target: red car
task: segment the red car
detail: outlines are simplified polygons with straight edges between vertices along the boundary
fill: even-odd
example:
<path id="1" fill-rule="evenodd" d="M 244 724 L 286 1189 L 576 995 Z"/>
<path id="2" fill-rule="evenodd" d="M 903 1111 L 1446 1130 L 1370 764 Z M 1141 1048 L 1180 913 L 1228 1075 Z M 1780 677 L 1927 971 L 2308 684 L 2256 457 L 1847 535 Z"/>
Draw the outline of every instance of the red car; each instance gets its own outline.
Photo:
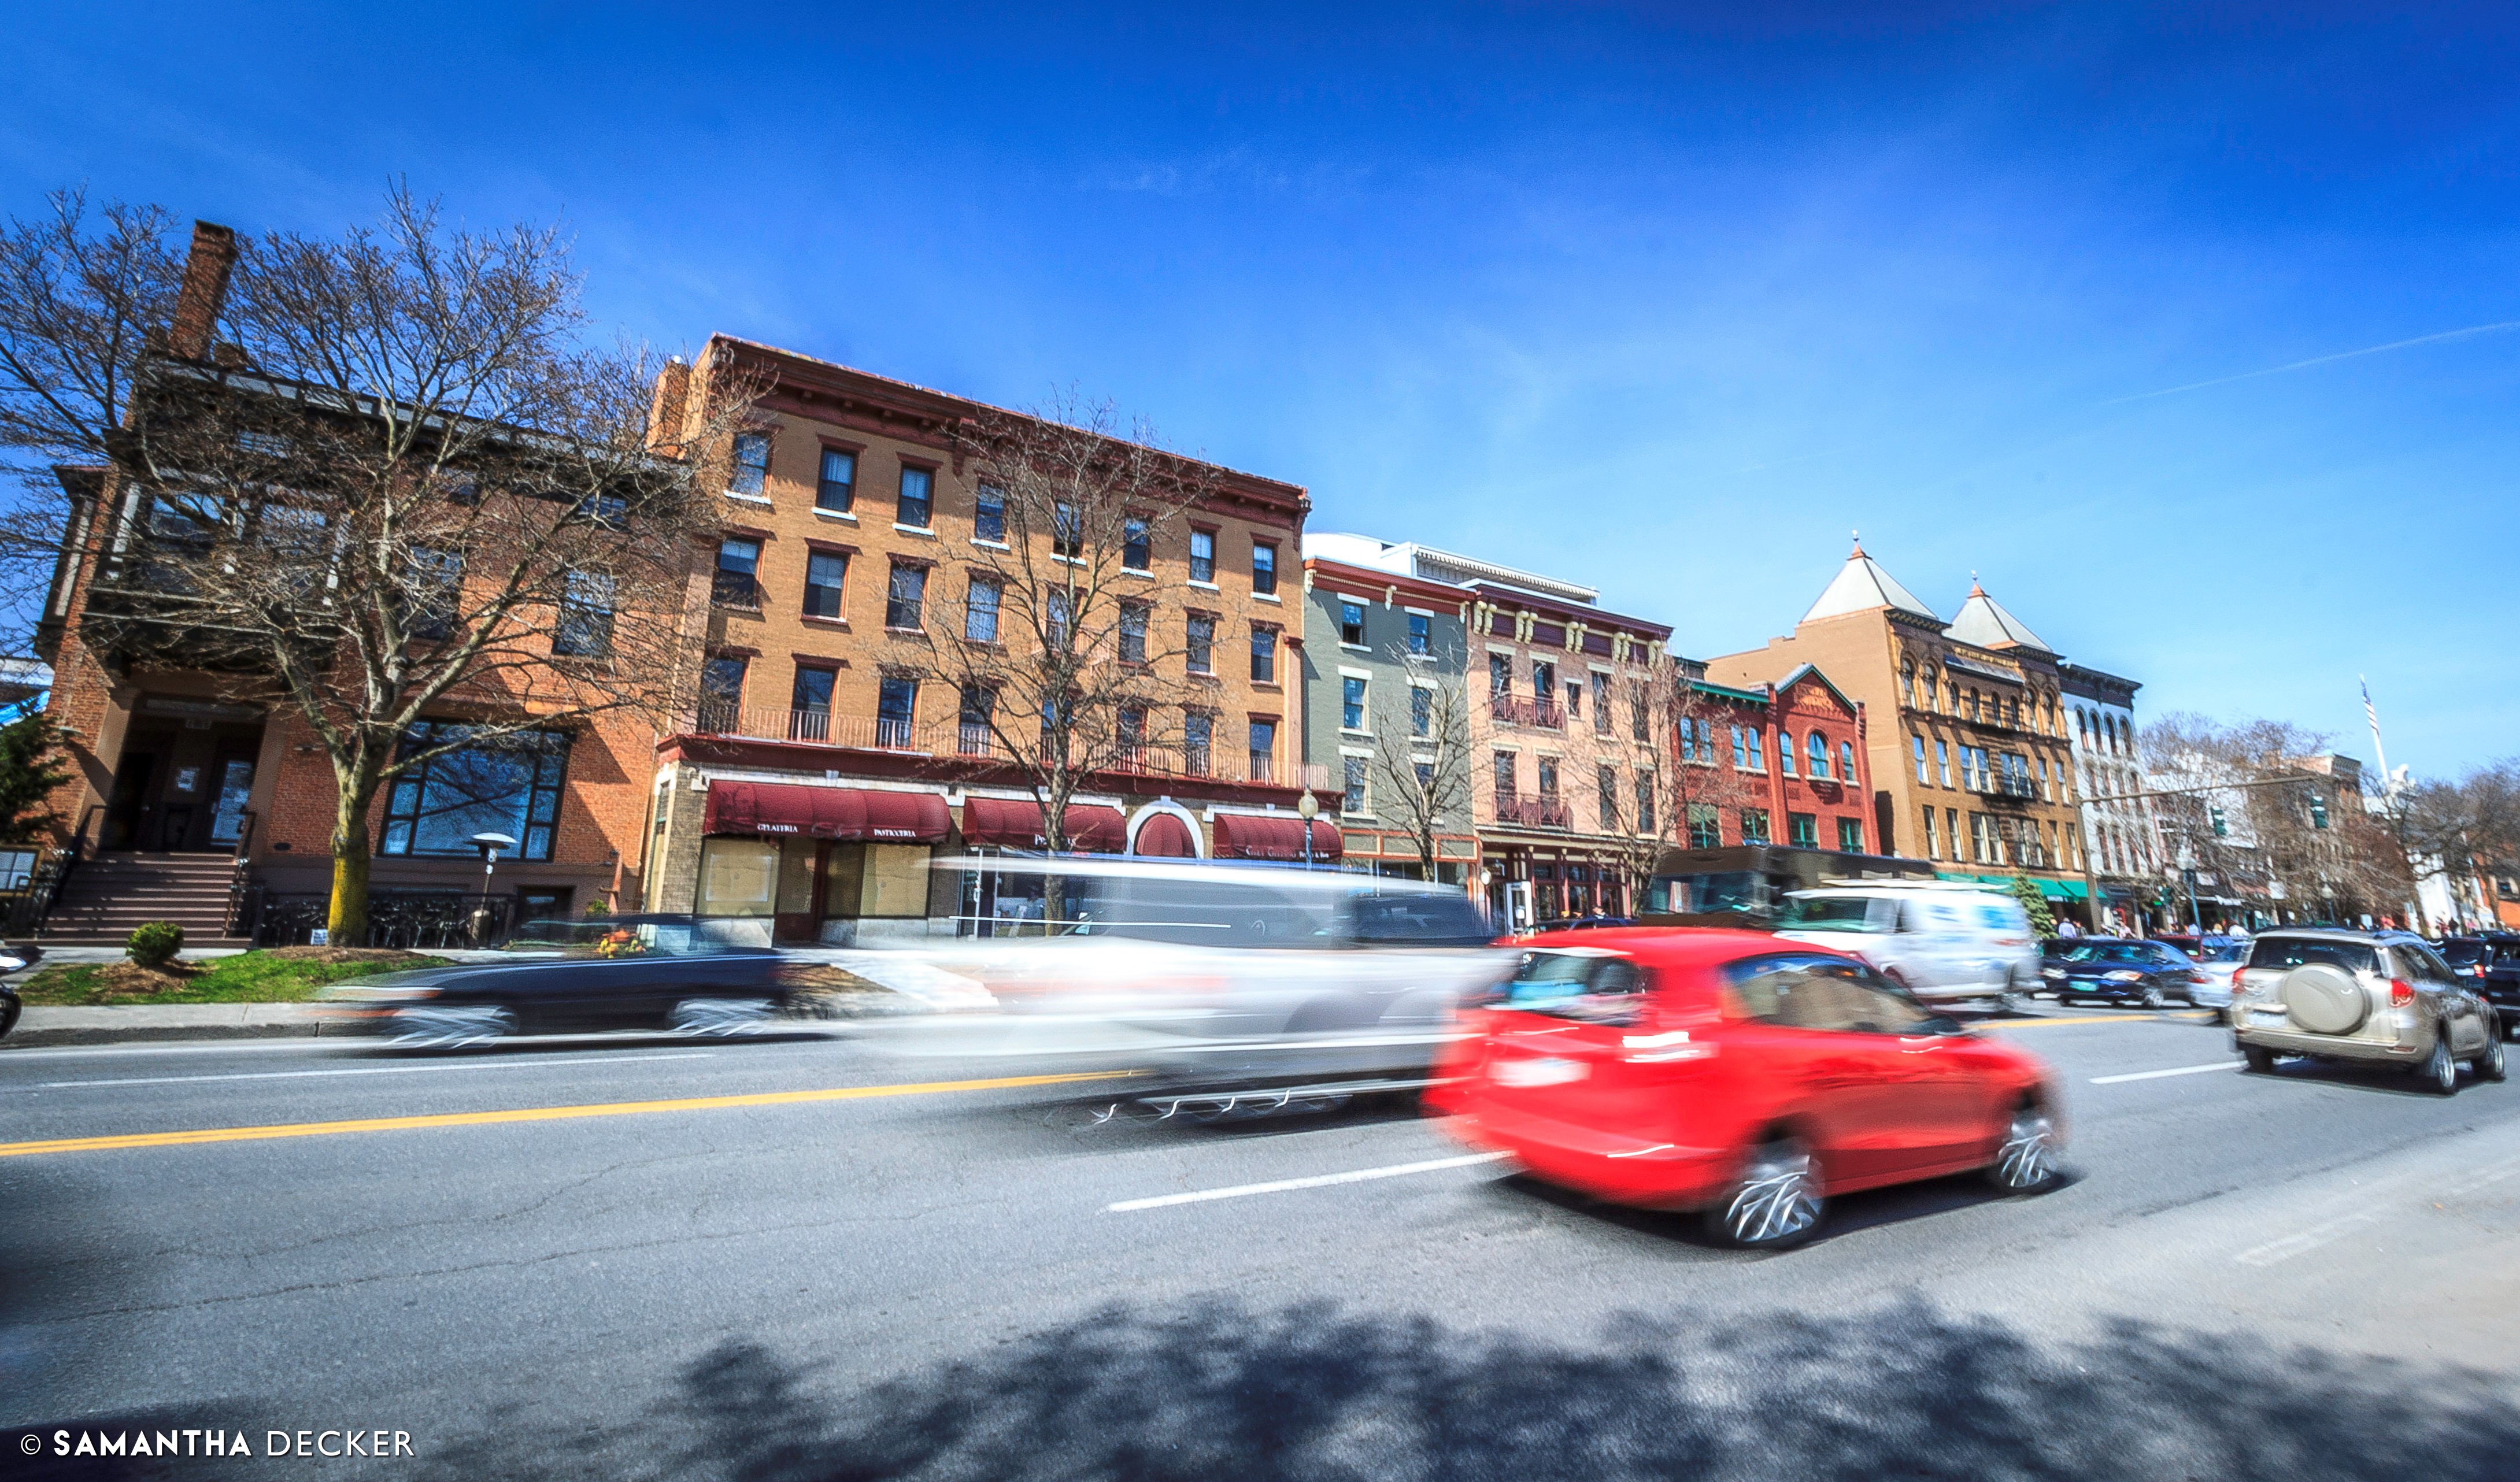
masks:
<path id="1" fill-rule="evenodd" d="M 1983 1168 L 2005 1192 L 2040 1192 L 2055 1185 L 2063 1120 L 2054 1081 L 2039 1058 L 1933 1013 L 1864 963 L 1840 954 L 1748 932 L 1643 928 L 1598 931 L 1529 946 L 1513 978 L 1460 1010 L 1465 1034 L 1451 1046 L 1426 1101 L 1455 1135 L 1478 1148 L 1507 1151 L 1536 1176 L 1620 1204 L 1704 1211 L 1717 1237 L 1741 1246 L 1778 1248 L 1801 1242 L 1820 1226 L 1826 1196 Z"/>

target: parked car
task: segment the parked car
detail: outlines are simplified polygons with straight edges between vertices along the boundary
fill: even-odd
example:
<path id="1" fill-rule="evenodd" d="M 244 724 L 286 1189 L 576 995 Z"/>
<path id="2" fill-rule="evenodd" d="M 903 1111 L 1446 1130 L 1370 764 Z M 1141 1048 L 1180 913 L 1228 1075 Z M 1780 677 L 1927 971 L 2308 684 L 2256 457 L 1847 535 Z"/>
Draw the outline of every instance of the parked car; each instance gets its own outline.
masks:
<path id="1" fill-rule="evenodd" d="M 2233 983 L 2233 1035 L 2250 1070 L 2265 1073 L 2284 1055 L 2406 1067 L 2442 1095 L 2456 1091 L 2458 1064 L 2471 1063 L 2481 1081 L 2501 1081 L 2505 1074 L 2503 1046 L 2495 1009 L 2421 939 L 2407 933 L 2290 928 L 2261 933 Z"/>
<path id="2" fill-rule="evenodd" d="M 757 1025 L 789 1005 L 791 991 L 783 974 L 784 956 L 767 948 L 736 941 L 710 920 L 680 916 L 627 916 L 527 923 L 503 949 L 508 961 L 460 965 L 383 975 L 326 990 L 322 997 L 333 1019 L 411 1048 L 455 1048 L 517 1034 L 647 1028 L 722 1035 Z"/>
<path id="3" fill-rule="evenodd" d="M 2116 1004 L 2134 1003 L 2150 1010 L 2164 1009 L 2173 1001 L 2193 1005 L 2206 976 L 2192 960 L 2163 940 L 2088 939 L 2068 949 L 2052 966 L 2042 967 L 2043 980 L 2062 1004 L 2095 1001 Z"/>
<path id="4" fill-rule="evenodd" d="M 13 974 L 23 970 L 41 958 L 41 948 L 30 945 L 22 948 L 15 947 L 0 948 L 0 974 Z M 0 1037 L 4 1037 L 13 1029 L 22 1010 L 22 1001 L 13 986 L 0 981 Z"/>
<path id="5" fill-rule="evenodd" d="M 1979 886 L 1953 883 L 1888 880 L 1839 884 L 1792 892 L 1777 933 L 1781 938 L 1824 947 L 1858 957 L 1925 1003 L 1996 999 L 2008 1008 L 2040 985 L 2038 947 L 2023 909 L 2010 895 Z"/>
<path id="6" fill-rule="evenodd" d="M 2455 974 L 2466 980 L 2494 1006 L 2505 1036 L 2520 1032 L 2520 933 L 2490 932 L 2479 935 L 2448 938 L 2440 944 L 2440 953 Z"/>
<path id="7" fill-rule="evenodd" d="M 2056 1082 L 2037 1056 L 1941 1016 L 1868 965 L 1843 954 L 1751 932 L 1641 928 L 1529 947 L 1508 982 L 1466 1004 L 1426 1103 L 1470 1146 L 1507 1152 L 1538 1178 L 1626 1205 L 1705 1212 L 1712 1235 L 1736 1245 L 1780 1248 L 1810 1237 L 1831 1198 L 1860 1190 L 1983 1168 L 1999 1189 L 2028 1194 L 2053 1186 L 2064 1132 Z"/>
<path id="8" fill-rule="evenodd" d="M 2234 943 L 2245 945 L 2247 938 L 2222 933 L 2200 933 L 2181 931 L 2153 933 L 2150 939 L 2166 942 L 2191 958 L 2201 960 L 2202 953 Z"/>
<path id="9" fill-rule="evenodd" d="M 2198 1007 L 2214 1009 L 2225 1021 L 2228 1022 L 2232 978 L 2248 959 L 2250 943 L 2239 938 L 2208 939 L 2208 945 L 2201 949 L 2202 955 L 2190 954 L 2202 978 L 2193 985 L 2188 1001 Z"/>

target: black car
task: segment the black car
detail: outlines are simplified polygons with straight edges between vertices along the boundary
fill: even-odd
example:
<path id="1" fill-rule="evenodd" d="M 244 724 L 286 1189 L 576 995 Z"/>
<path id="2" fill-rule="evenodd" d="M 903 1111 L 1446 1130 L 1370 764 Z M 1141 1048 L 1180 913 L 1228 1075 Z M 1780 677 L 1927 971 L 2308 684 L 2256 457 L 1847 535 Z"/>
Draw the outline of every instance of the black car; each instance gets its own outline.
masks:
<path id="1" fill-rule="evenodd" d="M 2137 1003 L 2147 1009 L 2165 1008 L 2173 1000 L 2194 1006 L 2196 989 L 2206 978 L 2193 960 L 2166 942 L 2103 938 L 2079 941 L 2042 969 L 2043 990 L 2054 993 L 2061 1004 L 2092 1000 L 2120 1004 Z"/>
<path id="2" fill-rule="evenodd" d="M 325 991 L 333 1017 L 412 1048 L 451 1048 L 521 1033 L 568 1033 L 622 1029 L 663 1029 L 696 1034 L 730 1033 L 758 1024 L 788 1008 L 793 994 L 783 954 L 738 936 L 750 922 L 675 916 L 628 916 L 530 923 L 501 949 L 506 962 L 472 963 L 384 975 Z"/>
<path id="3" fill-rule="evenodd" d="M 2437 950 L 2455 975 L 2494 1005 L 2506 1035 L 2520 1027 L 2520 933 L 2491 932 L 2444 939 Z"/>

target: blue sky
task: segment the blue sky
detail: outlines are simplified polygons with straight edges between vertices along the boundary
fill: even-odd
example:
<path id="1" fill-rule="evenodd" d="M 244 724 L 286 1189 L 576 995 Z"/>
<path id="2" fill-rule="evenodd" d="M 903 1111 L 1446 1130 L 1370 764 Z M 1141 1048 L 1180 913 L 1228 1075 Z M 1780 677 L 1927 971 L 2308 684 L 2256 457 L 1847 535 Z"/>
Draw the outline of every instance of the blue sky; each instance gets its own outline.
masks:
<path id="1" fill-rule="evenodd" d="M 369 211 L 394 172 L 476 223 L 559 216 L 573 229 L 597 314 L 666 346 L 728 331 L 1011 405 L 1069 382 L 1150 418 L 1174 444 L 1311 488 L 1315 526 L 1426 540 L 1595 583 L 1611 606 L 1672 623 L 1688 652 L 1729 652 L 1786 631 L 1843 560 L 1849 533 L 1948 616 L 1972 574 L 2067 656 L 2144 681 L 2143 707 L 2293 718 L 2368 759 L 2355 676 L 2370 674 L 2395 762 L 2437 774 L 2520 751 L 2512 564 L 2520 537 L 2520 282 L 2514 282 L 2520 28 L 2507 6 L 2375 18 L 2379 7 L 1769 6 L 1081 12 L 508 5 L 437 10 L 234 5 L 35 9 L 16 18 L 0 139 L 0 208 L 23 215 L 64 183 L 256 230 L 329 230 Z"/>

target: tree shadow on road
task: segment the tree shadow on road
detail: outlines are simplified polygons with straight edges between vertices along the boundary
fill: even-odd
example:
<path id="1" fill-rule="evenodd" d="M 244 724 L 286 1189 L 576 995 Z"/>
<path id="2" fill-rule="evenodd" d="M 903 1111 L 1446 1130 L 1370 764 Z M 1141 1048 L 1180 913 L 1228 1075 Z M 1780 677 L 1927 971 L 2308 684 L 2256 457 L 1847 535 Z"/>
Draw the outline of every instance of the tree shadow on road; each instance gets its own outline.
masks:
<path id="1" fill-rule="evenodd" d="M 701 1476 L 739 1482 L 850 1482 L 875 1478 L 1350 1479 L 1903 1478 L 2252 1479 L 2507 1477 L 2520 1446 L 2520 1412 L 2499 1378 L 2263 1345 L 2124 1321 L 2093 1340 L 2043 1344 L 2014 1329 L 1912 1304 L 1861 1318 L 1782 1316 L 1733 1323 L 1624 1321 L 1593 1345 L 1563 1345 L 1309 1305 L 1266 1311 L 1222 1301 L 1167 1313 L 1119 1310 L 858 1390 L 751 1342 L 727 1342 L 686 1368 L 674 1398 L 635 1428 L 554 1443 L 565 1427 L 548 1422 L 495 1426 L 435 1459 L 438 1476 Z"/>

